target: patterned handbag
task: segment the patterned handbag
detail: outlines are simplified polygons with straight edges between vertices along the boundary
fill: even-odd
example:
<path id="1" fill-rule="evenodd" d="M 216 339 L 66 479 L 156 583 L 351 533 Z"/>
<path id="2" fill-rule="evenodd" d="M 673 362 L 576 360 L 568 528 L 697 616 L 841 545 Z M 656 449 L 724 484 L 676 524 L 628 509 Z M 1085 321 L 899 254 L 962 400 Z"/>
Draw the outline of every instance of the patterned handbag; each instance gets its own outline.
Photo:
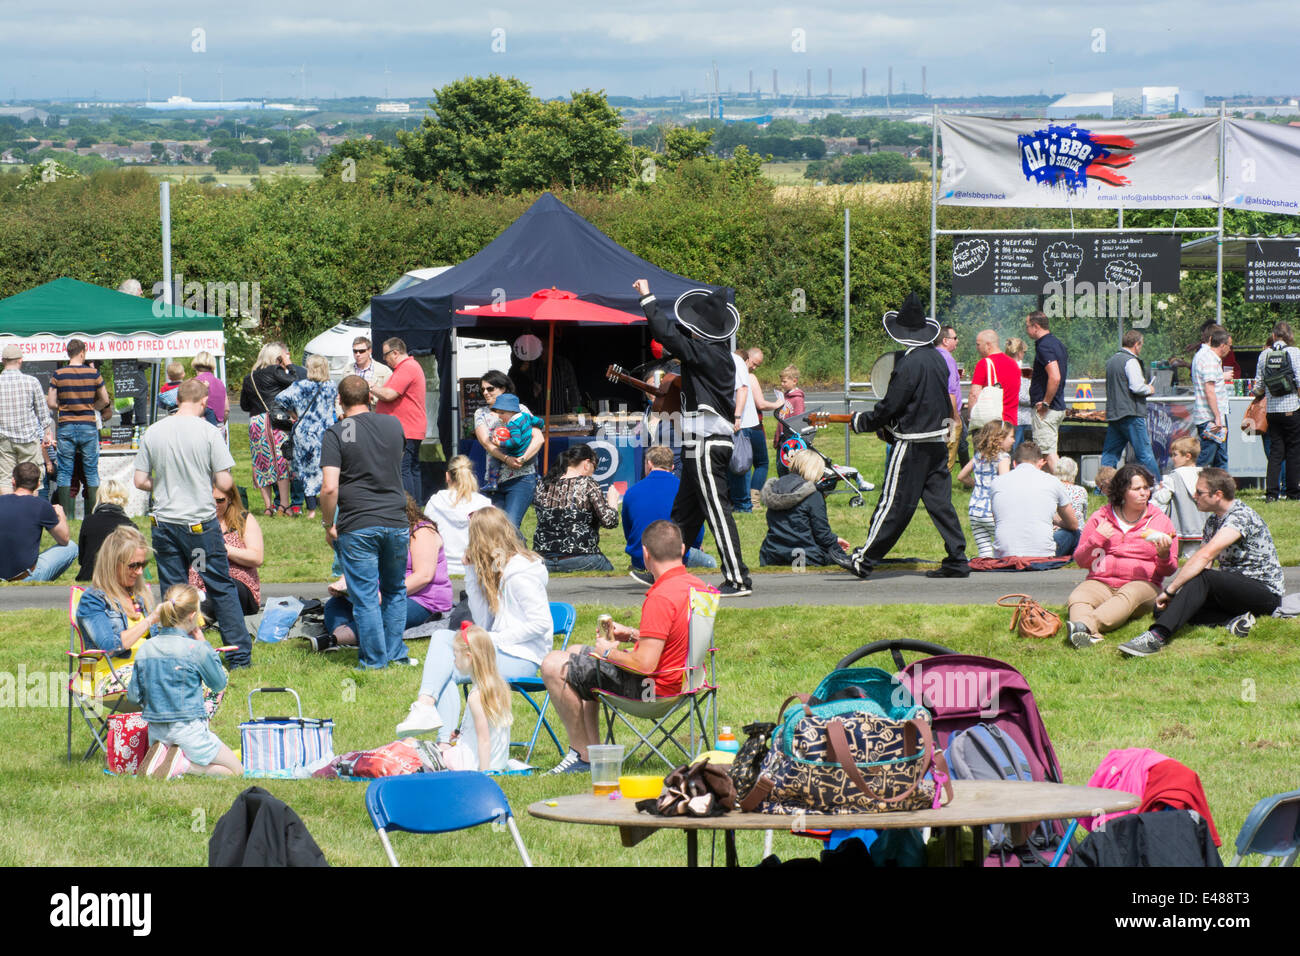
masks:
<path id="1" fill-rule="evenodd" d="M 1013 632 L 1018 631 L 1020 636 L 1037 639 L 1050 638 L 1057 633 L 1061 625 L 1060 616 L 1046 610 L 1029 596 L 1024 594 L 1008 594 L 998 599 L 996 603 L 1003 607 L 1015 607 L 1008 630 Z M 1003 603 L 1013 599 L 1019 599 L 1015 604 Z"/>
<path id="2" fill-rule="evenodd" d="M 836 671 L 822 682 L 814 696 L 798 695 L 783 702 L 778 723 L 770 735 L 768 750 L 752 786 L 746 793 L 738 782 L 742 810 L 777 814 L 886 812 L 938 808 L 941 790 L 951 802 L 952 791 L 942 753 L 935 748 L 927 711 L 913 703 L 910 693 L 889 674 L 874 668 Z M 802 706 L 785 711 L 793 700 L 799 700 Z M 747 773 L 743 760 L 739 773 Z"/>

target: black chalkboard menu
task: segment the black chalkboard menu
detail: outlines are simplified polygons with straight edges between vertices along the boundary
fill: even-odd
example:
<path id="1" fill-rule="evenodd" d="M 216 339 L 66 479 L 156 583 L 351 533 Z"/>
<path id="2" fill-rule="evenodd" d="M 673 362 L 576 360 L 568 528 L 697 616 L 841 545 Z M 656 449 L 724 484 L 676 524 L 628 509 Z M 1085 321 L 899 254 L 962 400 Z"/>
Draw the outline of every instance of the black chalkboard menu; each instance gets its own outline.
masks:
<path id="1" fill-rule="evenodd" d="M 461 378 L 459 382 L 460 402 L 460 409 L 463 437 L 470 437 L 474 431 L 474 416 L 478 409 L 484 407 L 486 403 L 481 391 L 481 380 L 477 378 Z"/>
<path id="2" fill-rule="evenodd" d="M 1071 281 L 1077 287 L 1090 282 L 1094 289 L 1104 284 L 1124 292 L 1130 289 L 1155 293 L 1179 291 L 1180 241 L 1176 234 L 1090 234 L 1047 233 L 1034 235 L 990 234 L 955 236 L 952 259 L 952 292 L 967 295 L 1044 295 L 1049 284 Z"/>
<path id="3" fill-rule="evenodd" d="M 1247 301 L 1274 302 L 1300 302 L 1300 241 L 1293 240 L 1284 242 L 1246 242 L 1245 297 Z"/>
<path id="4" fill-rule="evenodd" d="M 114 398 L 145 398 L 149 391 L 149 368 L 141 362 L 125 359 L 116 359 L 113 363 Z"/>

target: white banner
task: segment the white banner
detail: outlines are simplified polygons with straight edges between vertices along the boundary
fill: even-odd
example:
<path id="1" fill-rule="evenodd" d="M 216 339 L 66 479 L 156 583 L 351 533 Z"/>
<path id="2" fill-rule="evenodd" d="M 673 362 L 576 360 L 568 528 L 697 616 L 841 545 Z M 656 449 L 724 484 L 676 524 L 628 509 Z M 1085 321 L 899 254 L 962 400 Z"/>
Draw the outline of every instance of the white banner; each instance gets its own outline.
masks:
<path id="1" fill-rule="evenodd" d="M 0 334 L 0 345 L 18 344 L 22 349 L 25 358 L 31 361 L 62 361 L 67 359 L 67 342 L 72 338 L 78 338 L 86 343 L 87 358 L 93 360 L 122 358 L 127 359 L 148 360 L 190 356 L 206 350 L 215 357 L 224 355 L 224 331 L 178 332 L 160 336 L 148 333 L 139 333 L 127 336 L 111 335 L 85 335 L 53 336 L 44 334 L 25 337 Z"/>
<path id="2" fill-rule="evenodd" d="M 1225 174 L 1224 201 L 1226 207 L 1295 215 L 1300 214 L 1300 128 L 1255 121 L 1227 119 L 1225 134 Z"/>
<path id="3" fill-rule="evenodd" d="M 943 161 L 938 202 L 947 205 L 1096 208 L 1192 208 L 1218 205 L 1218 118 L 1136 121 L 1090 121 L 1014 120 L 940 115 L 939 124 Z"/>

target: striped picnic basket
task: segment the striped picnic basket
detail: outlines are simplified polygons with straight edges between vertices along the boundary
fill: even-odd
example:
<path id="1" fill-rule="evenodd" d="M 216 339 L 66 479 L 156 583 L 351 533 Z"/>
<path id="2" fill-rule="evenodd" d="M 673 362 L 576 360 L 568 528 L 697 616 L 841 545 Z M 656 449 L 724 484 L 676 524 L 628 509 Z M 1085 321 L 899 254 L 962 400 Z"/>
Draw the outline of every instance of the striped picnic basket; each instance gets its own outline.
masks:
<path id="1" fill-rule="evenodd" d="M 303 718 L 300 697 L 292 688 L 264 687 L 251 689 L 248 696 L 250 721 L 240 724 L 242 759 L 246 772 L 251 775 L 296 769 L 333 755 L 332 741 L 333 719 Z M 252 695 L 256 693 L 291 693 L 297 702 L 298 717 L 271 716 L 254 718 Z"/>

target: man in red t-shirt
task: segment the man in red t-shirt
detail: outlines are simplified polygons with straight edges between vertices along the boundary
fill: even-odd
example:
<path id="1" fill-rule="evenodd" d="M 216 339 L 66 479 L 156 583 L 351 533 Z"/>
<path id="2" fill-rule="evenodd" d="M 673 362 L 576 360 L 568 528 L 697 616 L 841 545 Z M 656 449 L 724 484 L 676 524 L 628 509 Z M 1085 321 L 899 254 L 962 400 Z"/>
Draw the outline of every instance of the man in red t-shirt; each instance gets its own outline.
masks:
<path id="1" fill-rule="evenodd" d="M 683 566 L 684 547 L 680 528 L 669 520 L 652 521 L 641 537 L 645 566 L 655 579 L 643 602 L 639 629 L 614 622 L 611 629 L 612 639 L 598 637 L 594 645 L 550 652 L 542 662 L 541 675 L 567 730 L 571 750 L 550 773 L 589 772 L 588 745 L 600 742 L 597 719 L 599 707 L 592 690 L 598 688 L 626 698 L 647 701 L 680 693 L 689 649 L 690 591 L 707 587 Z M 620 643 L 634 642 L 632 649 L 621 649 Z"/>
<path id="2" fill-rule="evenodd" d="M 383 343 L 382 360 L 392 368 L 392 374 L 384 384 L 372 383 L 369 388 L 376 402 L 376 412 L 395 416 L 402 425 L 405 442 L 401 466 L 402 484 L 407 493 L 418 502 L 424 501 L 419 466 L 419 450 L 428 430 L 425 400 L 426 382 L 423 370 L 417 361 L 408 355 L 405 343 L 399 338 L 391 338 Z"/>
<path id="3" fill-rule="evenodd" d="M 997 333 L 990 328 L 977 334 L 976 343 L 979 359 L 972 374 L 968 407 L 973 408 L 983 388 L 992 385 L 1001 385 L 1003 392 L 1003 406 L 1002 421 L 1015 427 L 1018 419 L 1018 405 L 1021 377 L 1021 370 L 1015 360 L 1001 351 Z"/>

